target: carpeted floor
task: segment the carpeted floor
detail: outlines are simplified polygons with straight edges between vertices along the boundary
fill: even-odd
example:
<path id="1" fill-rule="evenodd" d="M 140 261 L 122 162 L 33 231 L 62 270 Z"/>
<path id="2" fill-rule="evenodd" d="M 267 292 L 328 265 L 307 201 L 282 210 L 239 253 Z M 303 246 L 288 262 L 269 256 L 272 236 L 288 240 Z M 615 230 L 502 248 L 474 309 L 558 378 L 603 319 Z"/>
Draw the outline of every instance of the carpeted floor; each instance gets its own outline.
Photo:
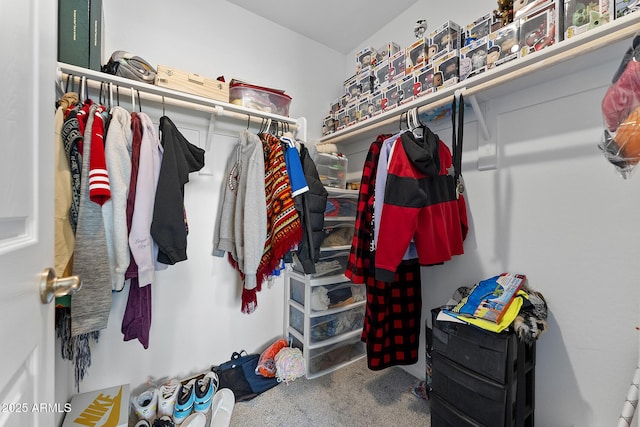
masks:
<path id="1" fill-rule="evenodd" d="M 300 378 L 288 384 L 281 384 L 250 401 L 236 403 L 231 420 L 231 427 L 251 427 L 255 426 L 276 427 L 302 426 L 307 427 L 355 427 L 374 426 L 378 427 L 430 426 L 430 409 L 429 402 L 416 397 L 410 390 L 420 381 L 397 366 L 380 371 L 372 371 L 368 369 L 366 359 L 362 359 L 332 373 L 312 380 Z"/>

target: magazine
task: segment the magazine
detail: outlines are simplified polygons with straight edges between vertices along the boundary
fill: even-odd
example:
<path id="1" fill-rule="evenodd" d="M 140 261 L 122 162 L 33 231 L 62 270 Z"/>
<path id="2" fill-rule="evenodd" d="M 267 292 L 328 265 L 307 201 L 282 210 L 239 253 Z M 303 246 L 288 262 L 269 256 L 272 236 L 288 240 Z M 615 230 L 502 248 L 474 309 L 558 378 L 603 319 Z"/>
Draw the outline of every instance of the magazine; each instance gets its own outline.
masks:
<path id="1" fill-rule="evenodd" d="M 451 311 L 460 315 L 482 319 L 496 323 L 499 323 L 506 312 L 518 291 L 522 288 L 526 280 L 526 276 L 521 274 L 511 273 L 503 273 L 503 274 L 481 281 L 472 288 L 468 296 L 462 299 Z"/>

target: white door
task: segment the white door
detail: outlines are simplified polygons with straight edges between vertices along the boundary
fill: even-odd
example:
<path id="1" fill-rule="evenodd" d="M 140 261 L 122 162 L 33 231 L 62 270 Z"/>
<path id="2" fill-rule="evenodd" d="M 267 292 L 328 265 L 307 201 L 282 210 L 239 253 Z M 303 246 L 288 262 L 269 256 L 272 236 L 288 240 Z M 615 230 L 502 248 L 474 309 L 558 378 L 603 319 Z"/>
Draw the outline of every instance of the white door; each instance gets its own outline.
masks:
<path id="1" fill-rule="evenodd" d="M 56 51 L 57 2 L 53 0 L 0 0 L 0 426 L 50 427 L 54 425 L 54 345 L 53 304 L 41 304 L 38 287 L 40 275 L 45 267 L 53 266 L 53 146 Z"/>

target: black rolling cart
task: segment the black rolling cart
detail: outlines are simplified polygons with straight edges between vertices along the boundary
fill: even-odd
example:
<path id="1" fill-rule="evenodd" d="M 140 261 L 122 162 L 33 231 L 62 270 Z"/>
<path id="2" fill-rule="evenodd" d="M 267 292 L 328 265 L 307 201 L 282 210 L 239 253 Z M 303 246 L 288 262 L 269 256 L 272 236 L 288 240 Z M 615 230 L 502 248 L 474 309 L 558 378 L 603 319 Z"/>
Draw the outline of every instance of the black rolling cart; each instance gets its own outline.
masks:
<path id="1" fill-rule="evenodd" d="M 530 345 L 517 338 L 516 334 L 510 328 L 500 333 L 495 333 L 470 325 L 452 322 L 435 320 L 441 308 L 432 310 L 432 330 L 429 344 L 431 348 L 431 427 L 534 427 L 535 369 L 535 343 Z"/>

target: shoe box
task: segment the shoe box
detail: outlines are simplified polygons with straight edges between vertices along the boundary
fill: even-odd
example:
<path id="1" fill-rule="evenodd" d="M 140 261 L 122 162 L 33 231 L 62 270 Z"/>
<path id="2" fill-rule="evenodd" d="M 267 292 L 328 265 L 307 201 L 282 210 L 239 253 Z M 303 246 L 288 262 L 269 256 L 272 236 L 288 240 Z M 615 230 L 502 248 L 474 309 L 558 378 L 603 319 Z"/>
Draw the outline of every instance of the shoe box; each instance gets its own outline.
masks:
<path id="1" fill-rule="evenodd" d="M 129 419 L 130 395 L 130 388 L 129 384 L 125 384 L 109 388 L 74 395 L 65 410 L 68 409 L 63 422 L 62 427 L 69 427 L 95 425 L 107 425 L 117 427 L 127 427 Z"/>
<path id="2" fill-rule="evenodd" d="M 500 334 L 484 330 L 473 325 L 435 320 L 440 308 L 432 310 L 431 356 L 432 370 L 432 426 L 529 426 L 533 427 L 535 367 L 535 344 L 528 345 L 518 338 L 510 328 Z"/>

